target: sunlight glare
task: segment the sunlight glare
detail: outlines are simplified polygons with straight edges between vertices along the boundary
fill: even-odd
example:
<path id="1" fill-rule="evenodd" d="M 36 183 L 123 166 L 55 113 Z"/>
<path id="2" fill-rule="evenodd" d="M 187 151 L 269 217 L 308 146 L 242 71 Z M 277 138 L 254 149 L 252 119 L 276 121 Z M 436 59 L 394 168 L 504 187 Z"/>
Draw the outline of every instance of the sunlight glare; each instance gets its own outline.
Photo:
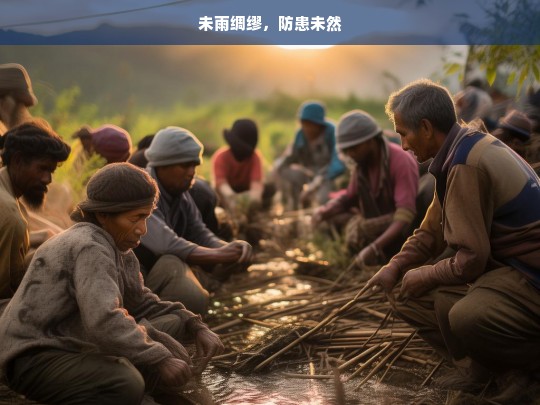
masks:
<path id="1" fill-rule="evenodd" d="M 292 50 L 306 49 L 304 50 L 312 49 L 326 49 L 331 47 L 334 45 L 276 45 L 279 47 L 283 49 Z"/>

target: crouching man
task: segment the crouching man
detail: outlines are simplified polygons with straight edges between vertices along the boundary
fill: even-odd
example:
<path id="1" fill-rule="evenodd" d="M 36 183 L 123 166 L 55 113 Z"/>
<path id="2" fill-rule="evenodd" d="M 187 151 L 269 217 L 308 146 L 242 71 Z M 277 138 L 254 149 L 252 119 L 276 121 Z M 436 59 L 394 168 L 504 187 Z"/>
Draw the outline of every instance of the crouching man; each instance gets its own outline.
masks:
<path id="1" fill-rule="evenodd" d="M 44 243 L 36 252 L 20 286 L 0 318 L 0 377 L 5 378 L 11 388 L 40 403 L 58 404 L 62 403 L 128 405 L 140 404 L 146 391 L 166 387 L 179 387 L 190 379 L 194 371 L 191 359 L 181 342 L 194 338 L 197 347 L 198 371 L 203 369 L 212 356 L 224 350 L 221 341 L 199 318 L 180 303 L 162 301 L 143 284 L 138 262 L 132 250 L 146 231 L 146 221 L 155 206 L 158 194 L 156 183 L 143 171 L 127 163 L 115 163 L 107 166 L 96 173 L 88 183 L 86 200 L 79 204 L 72 218 L 78 223 Z"/>
<path id="2" fill-rule="evenodd" d="M 491 135 L 457 123 L 455 108 L 450 95 L 446 89 L 428 80 L 421 80 L 407 86 L 391 96 L 387 104 L 387 112 L 402 140 L 403 149 L 413 151 L 420 163 L 434 157 L 429 170 L 436 180 L 435 195 L 422 224 L 406 242 L 399 253 L 369 281 L 368 285 L 381 287 L 389 293 L 401 279 L 400 298 L 397 302 L 397 314 L 417 328 L 420 335 L 461 370 L 464 382 L 482 381 L 494 373 L 500 391 L 491 400 L 502 403 L 523 403 L 521 399 L 528 392 L 540 365 L 540 209 L 540 180 L 530 167 L 508 147 Z M 455 255 L 438 261 L 434 260 L 446 246 L 453 248 Z"/>

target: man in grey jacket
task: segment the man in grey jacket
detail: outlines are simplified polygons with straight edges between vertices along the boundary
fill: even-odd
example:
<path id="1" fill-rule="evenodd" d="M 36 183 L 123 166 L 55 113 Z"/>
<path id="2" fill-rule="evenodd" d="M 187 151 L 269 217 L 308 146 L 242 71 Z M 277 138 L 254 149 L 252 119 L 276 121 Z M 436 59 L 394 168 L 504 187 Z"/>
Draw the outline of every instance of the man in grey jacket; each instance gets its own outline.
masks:
<path id="1" fill-rule="evenodd" d="M 156 181 L 160 190 L 160 196 L 157 208 L 147 222 L 148 232 L 141 240 L 141 245 L 134 251 L 146 271 L 145 284 L 164 300 L 182 302 L 188 309 L 196 313 L 204 314 L 207 309 L 209 292 L 202 286 L 191 266 L 242 263 L 250 263 L 253 248 L 245 241 L 235 241 L 227 243 L 219 239 L 206 227 L 192 198 L 187 192 L 193 183 L 197 165 L 201 165 L 203 145 L 190 131 L 179 127 L 168 127 L 158 131 L 149 148 L 144 152 L 148 161 L 147 170 Z"/>

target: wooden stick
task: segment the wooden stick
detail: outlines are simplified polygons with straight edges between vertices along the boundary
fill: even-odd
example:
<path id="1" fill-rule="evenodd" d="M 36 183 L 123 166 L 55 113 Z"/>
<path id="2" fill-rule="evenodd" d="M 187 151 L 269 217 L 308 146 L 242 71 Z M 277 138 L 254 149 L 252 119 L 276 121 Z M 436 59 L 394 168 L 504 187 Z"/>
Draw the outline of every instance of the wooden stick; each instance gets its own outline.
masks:
<path id="1" fill-rule="evenodd" d="M 378 357 L 384 353 L 390 348 L 392 347 L 392 343 L 387 342 L 387 344 L 378 352 L 367 361 L 364 363 L 347 378 L 347 381 L 349 381 L 357 375 L 363 371 L 374 362 Z"/>
<path id="2" fill-rule="evenodd" d="M 386 370 L 379 381 L 380 382 L 382 382 L 390 369 L 393 365 L 394 363 L 400 356 L 412 340 L 416 334 L 416 330 L 410 334 L 410 335 L 400 346 L 395 356 L 389 364 Z"/>
<path id="3" fill-rule="evenodd" d="M 316 326 L 295 340 L 285 347 L 280 350 L 276 353 L 265 360 L 255 367 L 254 372 L 262 368 L 268 364 L 276 358 L 282 354 L 286 352 L 308 337 L 312 335 L 320 329 L 336 319 L 339 315 L 347 310 L 355 304 L 356 304 L 359 299 L 368 289 L 368 284 L 362 288 L 354 298 L 334 312 L 329 315 L 324 319 Z"/>
<path id="4" fill-rule="evenodd" d="M 385 342 L 372 347 L 364 351 L 358 355 L 349 360 L 345 363 L 338 367 L 340 371 L 342 371 L 346 369 L 351 365 L 355 364 L 356 363 L 360 360 L 373 352 L 378 349 L 382 346 L 386 346 L 390 343 Z"/>
<path id="5" fill-rule="evenodd" d="M 378 372 L 395 353 L 397 350 L 397 348 L 393 348 L 379 363 L 376 367 L 374 367 L 371 371 L 358 385 L 355 389 L 356 390 L 357 390 L 366 382 L 377 372 Z"/>
<path id="6" fill-rule="evenodd" d="M 438 364 L 434 366 L 434 367 L 427 377 L 425 379 L 420 386 L 420 387 L 424 387 L 434 374 L 439 368 L 443 363 L 446 360 L 442 359 Z"/>
<path id="7" fill-rule="evenodd" d="M 313 375 L 307 374 L 301 374 L 284 372 L 279 374 L 283 375 L 282 376 L 291 378 L 306 379 L 332 379 L 335 377 L 332 375 L 323 375 L 317 374 Z"/>

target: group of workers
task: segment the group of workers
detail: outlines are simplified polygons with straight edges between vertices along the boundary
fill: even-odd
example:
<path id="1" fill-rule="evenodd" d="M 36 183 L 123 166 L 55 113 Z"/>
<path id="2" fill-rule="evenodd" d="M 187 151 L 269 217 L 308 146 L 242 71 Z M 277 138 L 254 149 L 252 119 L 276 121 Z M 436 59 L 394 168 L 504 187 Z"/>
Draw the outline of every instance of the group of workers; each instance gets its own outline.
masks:
<path id="1" fill-rule="evenodd" d="M 95 153 L 107 161 L 86 183 L 86 197 L 74 206 L 68 228 L 36 229 L 48 221 L 39 214 L 56 167 L 67 159 L 72 148 L 43 120 L 32 117 L 28 109 L 37 102 L 27 71 L 20 64 L 0 64 L 0 119 L 6 129 L 0 140 L 2 165 L 0 180 L 0 377 L 14 390 L 43 403 L 151 404 L 165 390 L 183 385 L 225 347 L 203 321 L 212 291 L 230 274 L 243 272 L 252 261 L 253 247 L 244 240 L 225 240 L 217 235 L 216 203 L 233 212 L 244 200 L 259 210 L 271 206 L 274 191 L 264 175 L 262 155 L 257 148 L 259 129 L 252 119 L 239 119 L 223 134 L 226 145 L 212 156 L 213 188 L 195 175 L 205 149 L 198 138 L 186 128 L 169 126 L 144 139 L 133 154 L 130 134 L 113 124 L 94 129 L 85 126 L 74 135 L 82 144 L 79 165 Z M 292 143 L 273 167 L 272 178 L 285 205 L 293 210 L 313 204 L 312 226 L 332 226 L 343 234 L 356 263 L 383 266 L 367 282 L 368 287 L 392 296 L 396 314 L 418 329 L 418 334 L 455 366 L 456 378 L 474 384 L 495 378 L 500 387 L 491 400 L 509 404 L 539 380 L 540 348 L 540 182 L 527 148 L 534 136 L 536 121 L 513 109 L 500 119 L 491 136 L 482 120 L 467 122 L 458 119 L 455 100 L 446 88 L 423 78 L 391 94 L 385 109 L 401 145 L 393 141 L 370 114 L 361 110 L 348 111 L 335 125 L 328 120 L 322 102 L 305 102 L 298 111 L 300 126 Z M 336 181 L 349 167 L 348 186 L 336 191 Z M 189 355 L 184 344 L 195 343 L 196 355 Z"/>

